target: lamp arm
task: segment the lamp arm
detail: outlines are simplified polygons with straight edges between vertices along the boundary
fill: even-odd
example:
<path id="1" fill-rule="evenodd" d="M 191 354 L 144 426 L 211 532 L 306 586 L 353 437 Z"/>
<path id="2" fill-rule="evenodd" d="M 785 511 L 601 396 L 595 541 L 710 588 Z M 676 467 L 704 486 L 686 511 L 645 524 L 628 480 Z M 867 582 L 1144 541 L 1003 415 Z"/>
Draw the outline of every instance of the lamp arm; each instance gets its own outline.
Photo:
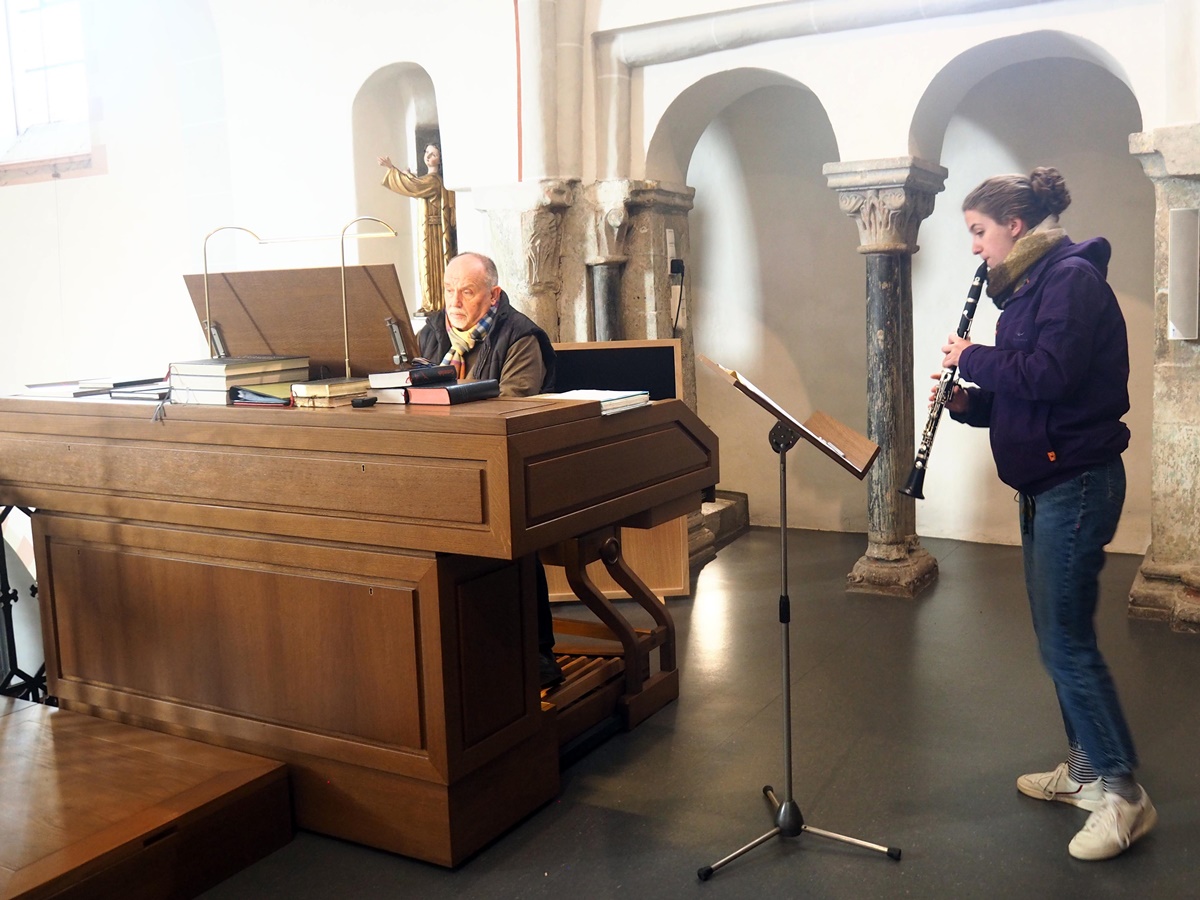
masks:
<path id="1" fill-rule="evenodd" d="M 224 225 L 216 228 L 209 232 L 204 238 L 202 251 L 203 255 L 203 278 L 205 309 L 205 320 L 204 325 L 207 339 L 209 358 L 213 358 L 213 324 L 211 319 L 208 278 L 208 266 L 207 247 L 209 239 L 218 232 L 225 230 L 238 230 L 251 235 L 257 242 L 262 243 L 262 239 L 254 232 L 242 226 Z"/>
<path id="2" fill-rule="evenodd" d="M 381 219 L 371 216 L 360 216 L 347 223 L 341 231 L 340 246 L 340 270 L 344 349 L 345 377 L 351 378 L 351 370 L 348 337 L 348 321 L 346 279 L 345 242 L 348 229 L 359 222 L 372 221 L 382 225 L 388 231 L 352 235 L 358 239 L 376 237 L 393 237 L 397 235 L 392 227 Z"/>

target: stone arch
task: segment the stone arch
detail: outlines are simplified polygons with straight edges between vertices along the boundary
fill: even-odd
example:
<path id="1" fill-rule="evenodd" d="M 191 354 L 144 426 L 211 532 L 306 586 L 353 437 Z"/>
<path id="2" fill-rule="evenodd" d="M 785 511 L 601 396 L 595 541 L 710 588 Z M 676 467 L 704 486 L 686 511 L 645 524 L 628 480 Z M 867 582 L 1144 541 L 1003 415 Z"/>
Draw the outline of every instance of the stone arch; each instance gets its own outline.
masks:
<path id="1" fill-rule="evenodd" d="M 1095 43 L 1065 32 L 1045 30 L 1000 38 L 971 47 L 947 63 L 930 82 L 915 109 L 909 133 L 909 148 L 911 156 L 929 161 L 940 161 L 946 127 L 968 93 L 989 76 L 1006 67 L 1041 59 L 1073 59 L 1094 64 L 1121 80 L 1136 95 L 1132 81 L 1122 65 L 1107 51 Z"/>
<path id="2" fill-rule="evenodd" d="M 805 84 L 774 71 L 748 68 L 703 77 L 677 96 L 663 115 L 647 150 L 647 178 L 685 184 L 695 192 L 686 252 L 690 336 L 695 351 L 738 370 L 801 420 L 818 407 L 861 431 L 865 426 L 862 398 L 866 389 L 864 314 L 859 292 L 844 287 L 861 281 L 861 256 L 855 251 L 854 224 L 839 211 L 836 193 L 829 190 L 821 168 L 839 157 L 838 143 L 825 106 Z M 769 423 L 761 423 L 729 386 L 706 371 L 696 374 L 698 411 L 723 442 L 723 485 L 748 496 L 752 519 L 758 525 L 779 522 L 779 486 L 765 438 Z M 861 530 L 864 526 L 861 482 L 827 478 L 820 466 L 797 466 L 789 475 L 789 520 L 811 528 Z"/>
<path id="3" fill-rule="evenodd" d="M 355 252 L 362 263 L 395 263 L 406 302 L 411 310 L 421 306 L 420 272 L 417 230 L 422 203 L 396 194 L 382 186 L 383 172 L 377 161 L 379 156 L 389 156 L 398 168 L 420 171 L 422 152 L 428 134 L 440 130 L 434 84 L 427 71 L 416 62 L 396 62 L 380 68 L 365 79 L 352 103 L 352 130 L 356 205 L 358 214 L 378 216 L 397 231 L 397 240 L 356 242 Z M 443 148 L 443 173 L 453 173 L 453 154 L 448 157 Z"/>
<path id="4" fill-rule="evenodd" d="M 701 136 L 721 111 L 739 99 L 759 89 L 770 86 L 789 86 L 806 91 L 806 87 L 792 78 L 775 71 L 753 68 L 740 68 L 706 76 L 685 89 L 667 108 L 659 120 L 647 148 L 645 175 L 647 179 L 673 185 L 683 185 L 692 152 Z"/>

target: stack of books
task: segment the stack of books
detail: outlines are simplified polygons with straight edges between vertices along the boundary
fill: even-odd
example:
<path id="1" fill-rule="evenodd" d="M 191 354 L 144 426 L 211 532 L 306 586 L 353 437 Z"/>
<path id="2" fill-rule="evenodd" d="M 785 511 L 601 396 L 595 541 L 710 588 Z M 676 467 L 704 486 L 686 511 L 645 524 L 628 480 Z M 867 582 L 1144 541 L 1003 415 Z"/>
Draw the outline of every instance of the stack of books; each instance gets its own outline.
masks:
<path id="1" fill-rule="evenodd" d="M 415 385 L 407 387 L 372 388 L 368 394 L 380 403 L 448 406 L 478 400 L 499 397 L 499 382 L 495 379 L 488 380 L 460 382 L 454 381 L 437 384 Z"/>
<path id="2" fill-rule="evenodd" d="M 245 356 L 241 357 L 222 357 L 173 363 L 169 367 L 170 398 L 172 403 L 215 405 L 227 405 L 231 403 L 230 389 L 236 386 L 305 382 L 308 378 L 309 361 L 307 356 Z"/>
<path id="3" fill-rule="evenodd" d="M 409 402 L 408 389 L 412 387 L 457 384 L 457 374 L 455 368 L 450 365 L 414 366 L 406 370 L 382 373 L 373 373 L 368 376 L 369 386 L 368 394 L 379 402 L 404 404 Z"/>

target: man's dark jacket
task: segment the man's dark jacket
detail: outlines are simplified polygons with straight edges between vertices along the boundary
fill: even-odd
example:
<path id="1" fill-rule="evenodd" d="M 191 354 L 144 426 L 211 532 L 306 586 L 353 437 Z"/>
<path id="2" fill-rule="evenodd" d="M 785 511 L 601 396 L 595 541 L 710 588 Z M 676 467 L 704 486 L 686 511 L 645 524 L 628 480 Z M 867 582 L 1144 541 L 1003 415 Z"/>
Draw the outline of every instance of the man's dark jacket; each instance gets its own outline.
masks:
<path id="1" fill-rule="evenodd" d="M 555 376 L 555 354 L 549 337 L 533 320 L 511 306 L 508 296 L 502 290 L 498 304 L 496 319 L 489 333 L 473 353 L 472 365 L 468 377 L 473 380 L 499 379 L 512 342 L 531 335 L 536 336 L 541 350 L 545 372 L 541 392 L 553 391 Z M 428 318 L 426 324 L 419 334 L 419 342 L 422 356 L 434 364 L 440 363 L 450 348 L 450 340 L 446 330 L 446 314 L 444 308 Z"/>

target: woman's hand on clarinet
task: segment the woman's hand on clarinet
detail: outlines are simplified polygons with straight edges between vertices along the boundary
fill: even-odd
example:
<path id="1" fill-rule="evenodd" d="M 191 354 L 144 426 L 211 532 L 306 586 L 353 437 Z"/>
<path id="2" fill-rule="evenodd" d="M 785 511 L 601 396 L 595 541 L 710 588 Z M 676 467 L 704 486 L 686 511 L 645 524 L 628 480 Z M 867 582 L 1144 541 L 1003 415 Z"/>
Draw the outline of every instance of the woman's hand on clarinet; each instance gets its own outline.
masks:
<path id="1" fill-rule="evenodd" d="M 967 412 L 969 405 L 969 394 L 964 390 L 955 384 L 952 388 L 950 397 L 944 408 L 953 413 L 962 414 Z M 931 388 L 929 402 L 931 407 L 936 401 L 942 375 L 940 371 L 929 376 L 937 383 Z"/>
<path id="2" fill-rule="evenodd" d="M 956 334 L 951 334 L 948 338 L 946 343 L 941 349 L 945 355 L 942 364 L 944 368 L 958 367 L 961 353 L 967 348 L 973 345 L 969 339 L 960 337 Z"/>

